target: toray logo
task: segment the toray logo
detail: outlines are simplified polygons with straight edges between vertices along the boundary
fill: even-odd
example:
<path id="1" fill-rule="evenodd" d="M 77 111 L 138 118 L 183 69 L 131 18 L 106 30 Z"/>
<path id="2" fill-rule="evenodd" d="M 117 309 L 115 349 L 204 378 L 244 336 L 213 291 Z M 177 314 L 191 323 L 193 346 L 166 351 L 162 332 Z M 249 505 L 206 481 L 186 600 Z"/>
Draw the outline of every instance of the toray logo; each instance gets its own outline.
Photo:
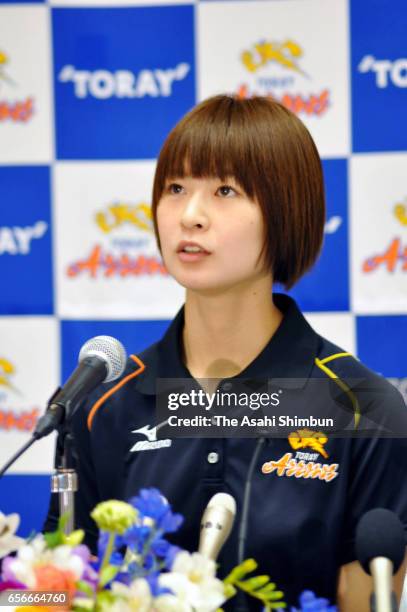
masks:
<path id="1" fill-rule="evenodd" d="M 255 95 L 269 95 L 281 102 L 293 112 L 310 116 L 323 116 L 328 109 L 330 104 L 330 94 L 328 88 L 314 93 L 308 93 L 304 95 L 300 93 L 292 93 L 286 90 L 295 87 L 299 88 L 304 86 L 304 82 L 310 82 L 310 77 L 303 67 L 302 62 L 304 52 L 302 48 L 297 42 L 289 39 L 282 41 L 262 40 L 254 44 L 251 48 L 243 50 L 240 56 L 240 60 L 245 69 L 253 77 L 252 86 L 247 83 L 240 83 L 237 92 L 238 96 L 245 98 Z"/>
<path id="2" fill-rule="evenodd" d="M 8 407 L 4 408 L 1 405 L 2 402 L 10 402 L 9 396 L 22 396 L 21 392 L 13 385 L 12 379 L 16 372 L 14 364 L 8 359 L 4 357 L 0 357 L 0 430 L 6 430 L 31 431 L 35 426 L 40 412 L 38 408 L 24 409 L 22 410 Z"/>
<path id="3" fill-rule="evenodd" d="M 303 50 L 295 41 L 287 40 L 282 43 L 267 41 L 262 41 L 254 45 L 253 49 L 244 51 L 241 56 L 242 62 L 249 71 L 255 72 L 260 68 L 269 63 L 274 62 L 288 69 L 303 75 L 307 76 L 298 63 L 298 59 L 303 56 Z"/>
<path id="4" fill-rule="evenodd" d="M 400 58 L 394 61 L 387 59 L 377 59 L 372 55 L 365 55 L 359 64 L 358 71 L 362 73 L 374 73 L 375 83 L 377 87 L 382 89 L 391 86 L 399 88 L 407 88 L 407 58 Z"/>
<path id="5" fill-rule="evenodd" d="M 326 458 L 329 456 L 324 447 L 328 440 L 327 436 L 321 432 L 317 432 L 307 429 L 303 429 L 290 433 L 288 440 L 291 447 L 295 450 L 306 448 L 310 449 Z"/>
<path id="6" fill-rule="evenodd" d="M 17 87 L 17 83 L 11 77 L 8 70 L 9 57 L 6 52 L 0 49 L 0 121 L 25 122 L 32 118 L 34 111 L 34 101 L 32 97 L 28 97 L 23 100 L 15 100 L 11 101 L 3 99 L 4 91 L 7 90 L 10 97 L 11 91 L 14 95 L 14 91 Z"/>
<path id="7" fill-rule="evenodd" d="M 44 236 L 48 228 L 48 224 L 44 221 L 36 221 L 35 225 L 22 227 L 18 226 L 6 227 L 8 226 L 0 227 L 0 256 L 5 254 L 14 255 L 29 255 L 31 251 L 33 241 L 40 239 Z"/>
<path id="8" fill-rule="evenodd" d="M 8 360 L 4 358 L 0 357 L 0 387 L 4 387 L 9 390 L 11 390 L 18 393 L 18 390 L 12 385 L 11 379 L 15 372 L 15 366 Z"/>
<path id="9" fill-rule="evenodd" d="M 369 257 L 363 262 L 362 269 L 364 273 L 371 273 L 383 267 L 389 272 L 393 273 L 399 270 L 407 272 L 407 245 L 401 236 L 394 236 L 384 251 Z M 393 210 L 393 216 L 397 223 L 405 229 L 407 226 L 407 197 L 404 202 L 399 202 L 394 205 Z"/>
<path id="10" fill-rule="evenodd" d="M 75 97 L 83 99 L 89 96 L 97 99 L 124 98 L 165 97 L 171 96 L 176 82 L 181 81 L 186 77 L 190 70 L 190 64 L 183 62 L 173 68 L 167 69 L 140 70 L 137 74 L 127 70 L 117 70 L 113 72 L 103 69 L 92 71 L 78 69 L 71 65 L 65 65 L 59 72 L 58 79 L 63 83 L 73 83 Z"/>
<path id="11" fill-rule="evenodd" d="M 109 233 L 114 229 L 126 224 L 130 224 L 139 229 L 153 233 L 153 220 L 151 208 L 147 203 L 141 203 L 135 206 L 129 205 L 125 203 L 117 202 L 108 207 L 107 211 L 101 211 L 96 214 L 96 223 L 103 232 Z"/>
<path id="12" fill-rule="evenodd" d="M 336 232 L 342 224 L 343 220 L 339 215 L 334 215 L 327 220 L 324 226 L 324 233 L 329 235 L 332 234 L 336 233 Z"/>
<path id="13" fill-rule="evenodd" d="M 316 462 L 319 454 L 326 460 L 329 456 L 324 447 L 328 440 L 327 436 L 321 432 L 317 432 L 307 429 L 302 429 L 290 434 L 288 438 L 288 442 L 293 449 L 297 451 L 295 456 L 290 452 L 284 454 L 280 459 L 268 461 L 263 464 L 261 470 L 263 474 L 270 474 L 274 473 L 279 477 L 289 477 L 319 480 L 328 483 L 334 480 L 339 474 L 338 470 L 339 464 L 335 463 L 329 464 Z M 314 452 L 302 452 L 297 449 L 309 449 Z"/>
<path id="14" fill-rule="evenodd" d="M 151 276 L 155 275 L 168 276 L 168 273 L 162 261 L 155 252 L 155 245 L 151 207 L 144 202 L 135 205 L 119 201 L 111 204 L 104 209 L 96 212 L 94 221 L 103 238 L 104 245 L 99 243 L 92 246 L 90 254 L 68 266 L 67 273 L 68 277 L 73 278 L 86 274 L 93 279 L 118 277 L 122 278 L 138 276 Z"/>

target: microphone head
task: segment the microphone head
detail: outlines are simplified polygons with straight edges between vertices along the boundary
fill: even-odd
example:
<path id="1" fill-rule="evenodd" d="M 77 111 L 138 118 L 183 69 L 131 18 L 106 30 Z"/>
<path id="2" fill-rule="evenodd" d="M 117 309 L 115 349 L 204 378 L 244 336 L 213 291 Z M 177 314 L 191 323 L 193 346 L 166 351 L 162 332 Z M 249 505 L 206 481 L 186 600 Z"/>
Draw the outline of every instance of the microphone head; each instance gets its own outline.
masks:
<path id="1" fill-rule="evenodd" d="M 384 557 L 390 560 L 393 565 L 393 575 L 397 572 L 404 558 L 406 542 L 403 526 L 395 513 L 387 509 L 377 508 L 370 511 L 363 515 L 358 524 L 356 530 L 356 553 L 359 561 L 366 573 L 371 574 L 369 565 L 372 559 L 379 557 Z"/>
<path id="2" fill-rule="evenodd" d="M 230 494 L 224 493 L 216 493 L 210 500 L 207 506 L 207 508 L 217 507 L 221 507 L 229 510 L 234 517 L 236 514 L 236 502 L 234 498 Z"/>
<path id="3" fill-rule="evenodd" d="M 80 351 L 78 361 L 80 362 L 87 357 L 92 356 L 98 357 L 105 362 L 107 373 L 106 377 L 103 382 L 106 383 L 117 379 L 124 371 L 127 359 L 126 352 L 121 342 L 111 336 L 101 335 L 90 339 L 83 345 Z"/>
<path id="4" fill-rule="evenodd" d="M 201 522 L 201 527 L 198 551 L 204 556 L 212 560 L 216 559 L 223 545 L 229 536 L 233 526 L 236 512 L 236 503 L 234 499 L 231 495 L 224 493 L 216 493 L 210 500 L 203 514 Z"/>

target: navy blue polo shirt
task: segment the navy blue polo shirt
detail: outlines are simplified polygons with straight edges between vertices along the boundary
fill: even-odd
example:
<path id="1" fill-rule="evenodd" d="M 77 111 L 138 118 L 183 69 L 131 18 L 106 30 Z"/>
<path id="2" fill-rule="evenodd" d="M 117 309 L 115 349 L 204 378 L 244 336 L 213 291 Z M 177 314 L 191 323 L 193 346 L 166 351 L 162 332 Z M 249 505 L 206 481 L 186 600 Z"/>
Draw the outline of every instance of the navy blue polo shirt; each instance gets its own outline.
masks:
<path id="1" fill-rule="evenodd" d="M 254 557 L 259 565 L 257 573 L 268 574 L 284 593 L 287 604 L 295 605 L 302 590 L 311 589 L 319 596 L 335 601 L 339 566 L 355 560 L 354 535 L 358 519 L 371 508 L 382 507 L 394 510 L 407 528 L 407 446 L 405 438 L 382 439 L 375 437 L 366 439 L 330 438 L 309 443 L 294 428 L 291 437 L 268 440 L 262 448 L 253 475 L 245 558 Z M 257 440 L 248 438 L 197 438 L 156 440 L 155 429 L 156 378 L 192 378 L 182 360 L 182 333 L 185 312 L 181 309 L 161 340 L 137 356 L 146 367 L 143 372 L 130 380 L 103 402 L 95 415 L 90 432 L 85 422 L 94 403 L 108 390 L 106 385 L 101 386 L 75 414 L 73 425 L 77 451 L 77 467 L 80 490 L 76 497 L 76 525 L 86 530 L 86 542 L 94 548 L 98 532 L 88 514 L 99 501 L 114 498 L 127 500 L 143 487 L 157 487 L 168 499 L 174 510 L 184 515 L 186 521 L 172 540 L 183 548 L 193 551 L 198 547 L 200 518 L 209 500 L 217 492 L 229 492 L 237 502 L 237 515 L 233 530 L 219 557 L 219 575 L 223 578 L 237 562 L 237 536 L 241 515 L 244 485 Z M 220 381 L 218 388 L 232 390 L 237 378 L 296 379 L 336 375 L 340 378 L 365 378 L 381 388 L 376 403 L 404 413 L 406 408 L 400 393 L 385 380 L 369 370 L 353 357 L 317 334 L 307 322 L 292 299 L 275 293 L 274 302 L 284 315 L 281 324 L 265 348 L 238 376 Z M 45 529 L 55 527 L 57 500 L 52 498 Z M 140 367 L 130 358 L 123 378 Z M 260 609 L 254 601 L 250 609 Z"/>

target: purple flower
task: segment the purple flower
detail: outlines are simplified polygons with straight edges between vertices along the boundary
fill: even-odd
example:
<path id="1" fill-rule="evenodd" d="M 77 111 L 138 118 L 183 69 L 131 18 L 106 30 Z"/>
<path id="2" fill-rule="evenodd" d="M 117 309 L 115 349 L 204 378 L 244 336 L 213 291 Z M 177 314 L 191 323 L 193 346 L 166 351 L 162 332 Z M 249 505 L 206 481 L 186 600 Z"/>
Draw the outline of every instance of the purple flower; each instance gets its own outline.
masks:
<path id="1" fill-rule="evenodd" d="M 11 582 L 16 582 L 17 578 L 12 569 L 12 565 L 15 561 L 15 557 L 11 556 L 7 556 L 9 557 L 5 557 L 2 561 L 2 580 L 6 582 L 10 581 Z"/>
<path id="2" fill-rule="evenodd" d="M 25 589 L 28 587 L 27 586 L 17 581 L 13 580 L 9 580 L 2 582 L 0 580 L 0 592 L 2 592 L 6 590 L 20 590 Z"/>
<path id="3" fill-rule="evenodd" d="M 83 573 L 81 579 L 86 582 L 95 590 L 98 583 L 98 574 L 95 567 L 99 568 L 100 564 L 100 561 L 95 562 L 91 563 L 91 554 L 89 548 L 85 545 L 82 544 L 77 546 L 72 549 L 72 553 L 81 558 L 81 559 L 85 565 Z"/>
<path id="4" fill-rule="evenodd" d="M 81 559 L 85 564 L 90 562 L 90 559 L 91 555 L 89 549 L 86 545 L 81 544 L 77 546 L 72 549 L 72 553 L 81 558 Z"/>
<path id="5" fill-rule="evenodd" d="M 130 499 L 129 502 L 138 510 L 142 517 L 147 517 L 154 520 L 157 528 L 164 533 L 172 533 L 178 530 L 183 521 L 183 517 L 179 514 L 173 514 L 171 507 L 166 498 L 160 493 L 158 489 L 152 488 L 148 489 L 141 489 L 139 495 Z"/>

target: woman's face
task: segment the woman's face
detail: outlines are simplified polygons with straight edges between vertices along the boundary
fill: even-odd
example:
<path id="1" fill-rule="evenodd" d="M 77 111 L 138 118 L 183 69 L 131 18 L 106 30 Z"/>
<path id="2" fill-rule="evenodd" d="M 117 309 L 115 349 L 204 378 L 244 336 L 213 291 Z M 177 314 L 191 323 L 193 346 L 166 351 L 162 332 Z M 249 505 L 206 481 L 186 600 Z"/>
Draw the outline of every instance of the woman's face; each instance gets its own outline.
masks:
<path id="1" fill-rule="evenodd" d="M 157 222 L 164 262 L 170 274 L 185 288 L 197 291 L 217 291 L 248 286 L 259 278 L 272 275 L 258 259 L 263 244 L 264 226 L 260 206 L 248 197 L 232 178 L 225 181 L 215 178 L 193 178 L 188 176 L 183 178 L 168 180 L 157 208 Z M 198 246 L 189 250 L 188 243 L 192 246 Z"/>

